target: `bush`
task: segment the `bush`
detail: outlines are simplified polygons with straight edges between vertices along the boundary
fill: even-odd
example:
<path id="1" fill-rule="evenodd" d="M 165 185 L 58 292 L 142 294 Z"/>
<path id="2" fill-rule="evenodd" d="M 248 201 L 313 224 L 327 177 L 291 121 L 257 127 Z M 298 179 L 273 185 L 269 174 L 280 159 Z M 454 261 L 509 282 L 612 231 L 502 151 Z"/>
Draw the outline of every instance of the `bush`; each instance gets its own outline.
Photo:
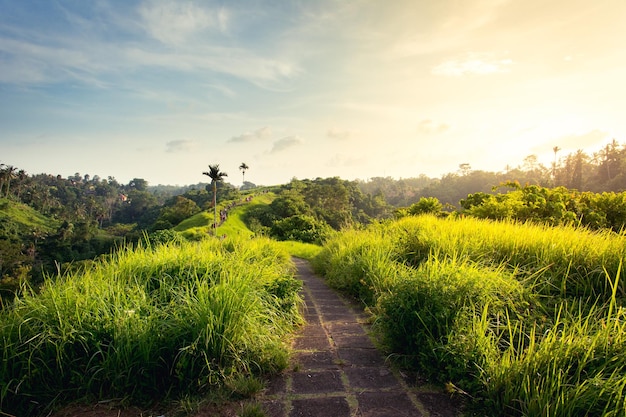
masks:
<path id="1" fill-rule="evenodd" d="M 308 215 L 297 215 L 275 221 L 272 226 L 270 232 L 271 236 L 279 240 L 293 240 L 308 243 L 315 243 L 320 244 L 332 233 L 332 229 L 324 222 L 317 220 L 313 217 Z"/>
<path id="2" fill-rule="evenodd" d="M 410 206 L 408 211 L 410 215 L 431 214 L 440 214 L 443 207 L 437 198 L 433 197 L 422 197 L 418 202 Z"/>
<path id="3" fill-rule="evenodd" d="M 228 243 L 212 239 L 200 242 L 158 245 L 151 250 L 127 248 L 114 254 L 89 268 L 48 281 L 38 294 L 27 292 L 0 312 L 0 338 L 3 342 L 0 366 L 0 410 L 15 415 L 45 414 L 50 406 L 87 397 L 106 398 L 124 398 L 132 404 L 142 404 L 175 395 L 194 394 L 221 387 L 234 376 L 250 377 L 277 372 L 287 366 L 288 355 L 282 338 L 301 320 L 298 310 L 300 299 L 298 293 L 299 283 L 293 276 L 293 267 L 287 254 L 270 240 L 230 239 Z"/>
<path id="4" fill-rule="evenodd" d="M 500 269 L 488 269 L 471 262 L 454 259 L 439 260 L 432 257 L 415 271 L 407 272 L 403 278 L 390 283 L 389 288 L 378 299 L 376 324 L 390 350 L 405 356 L 406 363 L 417 369 L 427 370 L 428 376 L 442 382 L 451 380 L 466 384 L 464 389 L 469 390 L 468 381 L 474 380 L 489 353 L 478 348 L 482 336 L 474 334 L 470 318 L 476 313 L 488 322 L 506 322 L 506 317 L 517 316 L 528 310 L 530 296 L 512 274 Z"/>

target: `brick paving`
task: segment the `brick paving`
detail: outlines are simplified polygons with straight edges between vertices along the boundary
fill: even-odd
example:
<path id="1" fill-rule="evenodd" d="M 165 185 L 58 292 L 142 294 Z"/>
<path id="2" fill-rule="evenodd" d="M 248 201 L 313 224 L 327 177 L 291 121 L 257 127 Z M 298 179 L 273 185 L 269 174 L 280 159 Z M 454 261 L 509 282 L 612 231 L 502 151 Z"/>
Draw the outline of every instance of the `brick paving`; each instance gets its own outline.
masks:
<path id="1" fill-rule="evenodd" d="M 387 364 L 383 355 L 375 347 L 368 334 L 367 318 L 359 307 L 347 301 L 326 285 L 323 280 L 313 274 L 307 261 L 294 259 L 298 268 L 299 278 L 303 280 L 303 296 L 306 304 L 305 313 L 306 324 L 296 335 L 293 346 L 295 352 L 292 365 L 288 371 L 271 381 L 262 399 L 266 414 L 271 417 L 453 417 L 460 415 L 458 407 L 446 394 L 432 388 L 409 386 L 403 378 Z"/>

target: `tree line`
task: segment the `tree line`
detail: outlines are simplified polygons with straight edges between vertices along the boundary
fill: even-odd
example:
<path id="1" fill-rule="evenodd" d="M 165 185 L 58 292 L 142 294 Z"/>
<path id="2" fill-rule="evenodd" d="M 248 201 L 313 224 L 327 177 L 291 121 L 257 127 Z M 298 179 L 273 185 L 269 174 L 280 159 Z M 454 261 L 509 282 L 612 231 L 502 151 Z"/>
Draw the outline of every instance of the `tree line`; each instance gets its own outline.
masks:
<path id="1" fill-rule="evenodd" d="M 459 209 L 461 200 L 469 194 L 480 192 L 494 194 L 493 187 L 509 181 L 516 181 L 520 183 L 552 188 L 560 186 L 582 192 L 586 191 L 598 193 L 603 192 L 620 192 L 626 189 L 626 146 L 613 140 L 591 155 L 580 150 L 562 156 L 559 146 L 553 148 L 554 160 L 548 165 L 540 164 L 536 155 L 530 155 L 524 158 L 521 164 L 516 167 L 506 167 L 503 171 L 497 172 L 478 170 L 472 170 L 471 165 L 467 163 L 461 164 L 456 172 L 447 173 L 440 178 L 433 178 L 423 175 L 416 177 L 396 180 L 389 177 L 374 177 L 358 183 L 363 192 L 373 194 L 382 194 L 387 202 L 394 207 L 407 207 L 417 202 L 423 197 L 435 197 L 445 206 L 449 206 L 453 209 Z"/>

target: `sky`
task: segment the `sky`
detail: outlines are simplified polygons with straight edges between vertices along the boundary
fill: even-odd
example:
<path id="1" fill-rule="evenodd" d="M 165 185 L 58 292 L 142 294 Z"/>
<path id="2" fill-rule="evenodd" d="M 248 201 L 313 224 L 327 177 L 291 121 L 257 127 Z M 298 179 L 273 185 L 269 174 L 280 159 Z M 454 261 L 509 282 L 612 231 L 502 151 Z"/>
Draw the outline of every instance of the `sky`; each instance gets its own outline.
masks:
<path id="1" fill-rule="evenodd" d="M 258 185 L 284 184 L 293 179 L 337 177 L 365 181 L 373 177 L 409 178 L 424 175 L 435 178 L 458 170 L 460 164 L 469 164 L 472 169 L 498 172 L 521 165 L 529 154 L 548 166 L 554 158 L 553 148 L 558 145 L 560 157 L 580 149 L 591 154 L 614 139 L 623 144 L 626 140 L 626 0 L 205 0 L 0 0 L 0 162 L 33 174 L 113 176 L 122 184 L 141 177 L 151 185 L 185 185 L 208 181 L 208 164 L 218 164 L 230 183 L 239 186 L 244 178 L 238 166 L 248 164 L 244 179 Z"/>

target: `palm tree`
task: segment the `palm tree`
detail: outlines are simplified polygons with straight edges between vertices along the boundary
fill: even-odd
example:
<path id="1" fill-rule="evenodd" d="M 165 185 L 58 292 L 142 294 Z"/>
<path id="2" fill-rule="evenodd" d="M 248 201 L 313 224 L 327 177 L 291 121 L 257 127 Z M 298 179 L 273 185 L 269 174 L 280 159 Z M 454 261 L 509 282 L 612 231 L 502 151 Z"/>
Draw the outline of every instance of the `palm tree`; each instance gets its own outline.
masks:
<path id="1" fill-rule="evenodd" d="M 8 199 L 9 195 L 10 187 L 11 180 L 15 178 L 15 171 L 18 169 L 14 167 L 14 166 L 2 164 L 2 173 L 3 179 L 6 184 L 6 193 L 5 195 Z"/>
<path id="2" fill-rule="evenodd" d="M 213 192 L 214 221 L 214 233 L 216 236 L 217 222 L 217 206 L 216 202 L 217 188 L 217 182 L 223 181 L 224 177 L 228 176 L 226 172 L 221 172 L 219 168 L 219 164 L 209 165 L 209 170 L 202 173 L 208 176 L 213 180 L 211 181 Z"/>
<path id="3" fill-rule="evenodd" d="M 244 161 L 239 167 L 239 168 L 242 172 L 242 184 L 246 183 L 245 182 L 245 173 L 249 168 L 249 167 Z"/>

